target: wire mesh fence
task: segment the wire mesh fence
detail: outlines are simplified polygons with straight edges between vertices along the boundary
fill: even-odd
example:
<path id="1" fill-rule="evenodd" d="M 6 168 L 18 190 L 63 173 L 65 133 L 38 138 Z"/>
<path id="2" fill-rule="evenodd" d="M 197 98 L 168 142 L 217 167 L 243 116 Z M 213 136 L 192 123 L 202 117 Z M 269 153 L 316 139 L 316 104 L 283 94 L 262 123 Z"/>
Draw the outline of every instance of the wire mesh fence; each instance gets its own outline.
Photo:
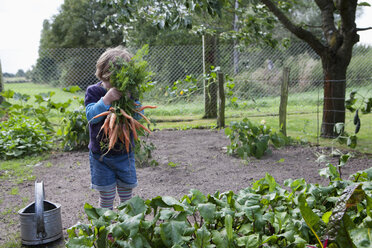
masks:
<path id="1" fill-rule="evenodd" d="M 264 116 L 278 116 L 283 68 L 288 68 L 290 74 L 288 104 L 288 115 L 310 114 L 308 124 L 318 129 L 322 116 L 324 100 L 323 93 L 323 74 L 321 61 L 319 57 L 306 43 L 294 43 L 287 49 L 260 48 L 255 46 L 242 48 L 232 45 L 222 44 L 202 47 L 201 45 L 177 46 L 162 46 L 150 47 L 146 59 L 153 74 L 152 79 L 155 86 L 145 97 L 145 101 L 164 106 L 159 111 L 159 116 L 172 116 L 176 119 L 188 118 L 192 119 L 206 117 L 215 118 L 217 113 L 217 96 L 216 73 L 217 69 L 228 75 L 226 79 L 227 101 L 226 118 L 233 118 Z M 39 57 L 30 74 L 31 80 L 36 83 L 45 83 L 60 87 L 78 85 L 83 89 L 98 81 L 95 75 L 95 64 L 98 58 L 105 50 L 104 48 L 72 48 L 70 49 L 47 49 L 39 51 Z M 352 59 L 347 71 L 346 86 L 346 99 L 352 90 L 356 90 L 360 99 L 365 99 L 372 96 L 372 49 L 368 47 L 358 46 L 354 50 Z M 134 54 L 137 49 L 129 49 Z"/>

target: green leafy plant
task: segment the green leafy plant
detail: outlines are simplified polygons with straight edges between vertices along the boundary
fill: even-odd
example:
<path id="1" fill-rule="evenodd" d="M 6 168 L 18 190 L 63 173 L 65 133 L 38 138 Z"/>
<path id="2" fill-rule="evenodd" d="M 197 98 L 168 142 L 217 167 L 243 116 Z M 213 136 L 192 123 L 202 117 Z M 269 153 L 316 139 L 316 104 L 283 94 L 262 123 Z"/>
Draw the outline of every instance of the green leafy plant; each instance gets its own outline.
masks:
<path id="1" fill-rule="evenodd" d="M 59 135 L 63 138 L 61 144 L 64 151 L 83 150 L 87 150 L 89 142 L 89 135 L 88 122 L 86 116 L 84 104 L 84 99 L 74 96 L 72 99 L 78 103 L 78 107 L 72 111 L 65 111 L 61 123 L 60 128 L 57 133 Z M 78 86 L 72 86 L 63 89 L 63 91 L 73 93 L 80 91 L 82 89 Z"/>
<path id="2" fill-rule="evenodd" d="M 349 134 L 344 130 L 345 124 L 340 122 L 341 123 L 336 123 L 334 127 L 335 133 L 339 135 L 334 139 L 339 143 L 341 144 L 345 144 L 349 147 L 354 148 L 357 146 L 357 138 L 356 134 Z"/>
<path id="3" fill-rule="evenodd" d="M 263 178 L 253 183 L 251 187 L 246 188 L 237 193 L 230 191 L 222 193 L 217 192 L 212 195 L 204 195 L 200 191 L 193 189 L 179 200 L 168 196 L 158 196 L 154 198 L 145 200 L 137 196 L 120 205 L 117 211 L 93 207 L 86 202 L 84 208 L 90 222 L 89 224 L 78 223 L 67 230 L 69 237 L 67 247 L 204 247 L 246 247 L 250 248 L 265 247 L 324 247 L 337 247 L 341 248 L 352 247 L 370 247 L 372 241 L 370 234 L 372 210 L 371 187 L 372 171 L 369 169 L 358 173 L 358 182 L 352 181 L 333 181 L 327 186 L 306 183 L 304 179 L 286 180 L 283 187 L 278 184 L 273 177 L 268 174 Z"/>
<path id="4" fill-rule="evenodd" d="M 345 100 L 345 108 L 349 110 L 349 111 L 353 113 L 355 112 L 354 116 L 353 121 L 355 128 L 354 134 L 350 135 L 344 131 L 344 123 L 336 123 L 335 127 L 335 132 L 340 135 L 335 139 L 343 144 L 348 144 L 346 145 L 354 149 L 357 145 L 357 137 L 356 135 L 360 130 L 362 126 L 361 121 L 359 114 L 360 112 L 365 115 L 371 113 L 372 107 L 372 97 L 366 97 L 362 95 L 360 101 L 357 99 L 358 93 L 355 89 L 349 94 L 349 98 Z M 360 106 L 355 106 L 358 105 Z"/>
<path id="5" fill-rule="evenodd" d="M 37 121 L 26 116 L 12 116 L 6 121 L 0 122 L 0 158 L 5 159 L 15 158 L 27 155 L 34 155 L 39 154 L 48 150 L 52 147 L 51 137 L 46 131 L 42 125 Z"/>
<path id="6" fill-rule="evenodd" d="M 29 104 L 28 102 L 31 97 L 30 95 L 17 93 L 11 90 L 8 90 L 1 93 L 1 94 L 6 100 L 1 103 L 0 108 L 0 116 L 16 116 L 14 115 L 23 116 L 27 116 L 31 118 L 36 118 L 43 127 L 48 133 L 54 133 L 54 129 L 53 124 L 50 120 L 50 115 L 52 110 L 55 110 L 59 113 L 64 113 L 71 103 L 73 101 L 70 99 L 65 102 L 59 103 L 52 101 L 52 98 L 55 92 L 39 93 L 41 94 L 34 95 L 35 101 L 36 104 Z M 13 104 L 9 103 L 11 98 L 14 102 Z"/>
<path id="7" fill-rule="evenodd" d="M 288 142 L 288 138 L 281 133 L 277 133 L 268 126 L 264 124 L 256 125 L 252 123 L 245 117 L 242 121 L 238 122 L 231 122 L 230 127 L 225 128 L 225 133 L 230 140 L 230 144 L 227 148 L 229 154 L 236 154 L 243 159 L 253 156 L 257 158 L 261 158 L 269 148 L 269 142 L 275 146 L 275 147 L 279 147 L 284 145 Z"/>
<path id="8" fill-rule="evenodd" d="M 62 123 L 61 128 L 58 132 L 62 137 L 62 141 L 61 145 L 62 145 L 64 151 L 82 150 L 86 150 L 88 148 L 89 140 L 89 135 L 88 122 L 86 116 L 85 110 L 82 99 L 77 99 L 81 104 L 81 106 L 72 111 L 67 111 L 61 121 Z"/>
<path id="9" fill-rule="evenodd" d="M 152 156 L 152 152 L 156 149 L 156 147 L 153 143 L 148 140 L 148 134 L 146 135 L 141 137 L 137 142 L 135 148 L 136 166 L 139 167 L 151 166 L 151 165 L 155 166 L 159 164 L 158 163 Z"/>

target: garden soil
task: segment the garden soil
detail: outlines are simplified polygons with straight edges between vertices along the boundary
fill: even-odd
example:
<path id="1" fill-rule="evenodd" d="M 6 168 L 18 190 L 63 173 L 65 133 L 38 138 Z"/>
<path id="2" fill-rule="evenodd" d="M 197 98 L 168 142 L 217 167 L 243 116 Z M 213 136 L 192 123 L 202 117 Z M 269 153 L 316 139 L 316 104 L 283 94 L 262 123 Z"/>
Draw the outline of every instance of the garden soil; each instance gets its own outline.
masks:
<path id="1" fill-rule="evenodd" d="M 319 176 L 318 171 L 323 168 L 329 162 L 335 165 L 338 163 L 338 158 L 329 156 L 332 149 L 313 146 L 290 146 L 278 149 L 271 148 L 271 152 L 260 159 L 251 158 L 247 161 L 228 155 L 226 149 L 230 142 L 222 130 L 194 129 L 193 130 L 173 131 L 169 130 L 157 131 L 150 135 L 148 142 L 152 142 L 157 147 L 153 152 L 153 159 L 158 162 L 158 166 L 152 166 L 137 168 L 137 173 L 139 186 L 134 190 L 134 194 L 146 199 L 150 199 L 159 196 L 172 196 L 179 199 L 184 195 L 189 193 L 190 189 L 197 189 L 206 194 L 212 194 L 218 191 L 223 192 L 232 190 L 237 193 L 241 189 L 251 186 L 253 182 L 264 177 L 267 172 L 275 178 L 276 182 L 283 185 L 284 180 L 303 178 L 309 183 L 328 184 L 328 179 Z M 85 202 L 97 207 L 98 201 L 98 193 L 90 188 L 90 177 L 88 152 L 53 153 L 48 160 L 44 161 L 32 170 L 36 180 L 44 182 L 46 200 L 61 204 L 61 211 L 64 239 L 67 238 L 66 230 L 78 222 L 88 222 L 83 210 Z M 0 215 L 0 247 L 14 237 L 20 241 L 20 223 L 17 211 L 34 200 L 34 182 L 29 181 L 18 185 L 12 181 L 5 181 L 0 184 L 1 191 L 0 208 L 3 214 Z M 348 179 L 349 175 L 372 166 L 372 155 L 358 154 L 352 158 L 342 170 L 342 179 Z M 41 247 L 64 247 L 64 240 L 62 239 Z M 10 194 L 12 188 L 19 187 L 18 194 Z M 326 155 L 326 161 L 318 159 L 320 154 Z M 119 204 L 117 199 L 115 205 Z"/>

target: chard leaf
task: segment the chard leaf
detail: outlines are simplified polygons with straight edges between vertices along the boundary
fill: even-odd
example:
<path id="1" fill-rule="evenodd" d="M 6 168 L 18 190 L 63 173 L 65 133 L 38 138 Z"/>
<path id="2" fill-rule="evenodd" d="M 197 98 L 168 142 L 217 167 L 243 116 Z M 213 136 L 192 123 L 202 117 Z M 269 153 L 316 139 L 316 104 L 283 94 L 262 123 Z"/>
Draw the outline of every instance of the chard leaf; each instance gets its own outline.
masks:
<path id="1" fill-rule="evenodd" d="M 241 237 L 237 239 L 237 242 L 238 246 L 248 248 L 254 248 L 259 247 L 260 243 L 260 239 L 258 234 L 252 234 L 250 235 Z"/>
<path id="2" fill-rule="evenodd" d="M 204 248 L 213 247 L 210 242 L 211 238 L 211 234 L 208 230 L 204 224 L 202 227 L 197 230 L 196 234 L 196 238 L 194 242 L 192 247 L 199 248 Z"/>
<path id="3" fill-rule="evenodd" d="M 314 229 L 314 226 L 318 224 L 320 220 L 320 217 L 313 212 L 311 208 L 307 205 L 305 196 L 306 195 L 302 194 L 298 197 L 300 211 L 302 216 L 306 223 L 313 233 L 321 247 L 322 248 L 324 248 L 317 234 Z"/>
<path id="4" fill-rule="evenodd" d="M 199 204 L 198 207 L 200 214 L 205 220 L 206 222 L 210 223 L 214 222 L 215 214 L 216 216 L 216 205 L 215 205 L 211 203 L 207 203 L 205 204 Z"/>
<path id="5" fill-rule="evenodd" d="M 100 217 L 96 211 L 96 208 L 95 208 L 89 204 L 87 203 L 85 203 L 84 208 L 85 212 L 90 220 L 94 219 L 98 219 Z"/>
<path id="6" fill-rule="evenodd" d="M 163 242 L 167 247 L 171 247 L 175 244 L 182 244 L 191 239 L 191 236 L 184 236 L 184 231 L 187 227 L 187 224 L 183 221 L 178 221 L 170 220 L 169 222 L 161 223 L 160 226 L 160 232 L 161 238 Z"/>
<path id="7" fill-rule="evenodd" d="M 351 230 L 349 230 L 349 232 L 350 236 L 357 248 L 367 248 L 372 247 L 372 239 L 371 228 L 355 228 Z"/>
<path id="8" fill-rule="evenodd" d="M 361 201 L 364 197 L 364 192 L 362 189 L 362 184 L 354 184 L 347 187 L 341 195 L 336 203 L 335 207 L 332 211 L 332 214 L 329 220 L 324 239 L 335 240 L 338 235 L 339 230 L 342 224 L 342 220 L 348 208 L 354 206 Z"/>

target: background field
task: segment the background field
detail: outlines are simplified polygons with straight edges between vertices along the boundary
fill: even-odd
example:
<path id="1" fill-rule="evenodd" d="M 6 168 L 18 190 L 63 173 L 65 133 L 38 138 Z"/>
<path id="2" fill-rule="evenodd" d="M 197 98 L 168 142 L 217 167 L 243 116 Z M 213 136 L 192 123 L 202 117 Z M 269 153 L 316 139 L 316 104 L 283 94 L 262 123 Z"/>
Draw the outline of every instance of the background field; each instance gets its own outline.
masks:
<path id="1" fill-rule="evenodd" d="M 323 146 L 346 147 L 345 145 L 341 146 L 333 140 L 320 138 L 320 129 L 322 114 L 322 102 L 320 98 L 320 92 L 314 91 L 305 93 L 289 94 L 287 113 L 287 135 L 297 140 Z M 149 102 L 144 99 L 144 104 L 154 104 L 159 107 L 146 113 L 154 122 L 156 129 L 178 129 L 203 128 L 207 127 L 211 128 L 216 127 L 217 119 L 203 119 L 204 107 L 201 97 L 197 97 L 197 99 L 193 101 L 184 102 L 180 100 L 174 103 L 154 102 Z M 254 123 L 259 123 L 264 120 L 270 126 L 279 130 L 279 119 L 278 114 L 280 99 L 279 97 L 263 97 L 253 101 L 240 101 L 236 107 L 229 103 L 226 109 L 226 124 L 229 125 L 231 121 L 238 121 L 247 118 Z M 9 89 L 19 93 L 32 95 L 52 91 L 56 93 L 52 98 L 54 102 L 64 102 L 75 97 L 84 98 L 84 92 L 82 91 L 72 94 L 64 91 L 60 88 L 42 84 L 26 83 L 6 83 L 5 90 Z M 358 139 L 358 143 L 356 150 L 367 153 L 372 151 L 372 142 L 370 142 L 372 134 L 372 114 L 361 115 L 362 128 L 357 135 Z M 355 127 L 353 121 L 353 113 L 347 111 L 346 120 L 346 131 L 350 133 L 354 133 Z M 59 121 L 62 115 L 56 112 L 51 111 L 51 118 L 56 126 L 60 125 Z M 73 101 L 70 110 L 72 110 L 79 107 L 77 101 Z M 361 88 L 357 91 L 363 92 L 367 92 L 368 88 Z M 32 103 L 35 99 L 31 97 L 28 103 Z"/>

